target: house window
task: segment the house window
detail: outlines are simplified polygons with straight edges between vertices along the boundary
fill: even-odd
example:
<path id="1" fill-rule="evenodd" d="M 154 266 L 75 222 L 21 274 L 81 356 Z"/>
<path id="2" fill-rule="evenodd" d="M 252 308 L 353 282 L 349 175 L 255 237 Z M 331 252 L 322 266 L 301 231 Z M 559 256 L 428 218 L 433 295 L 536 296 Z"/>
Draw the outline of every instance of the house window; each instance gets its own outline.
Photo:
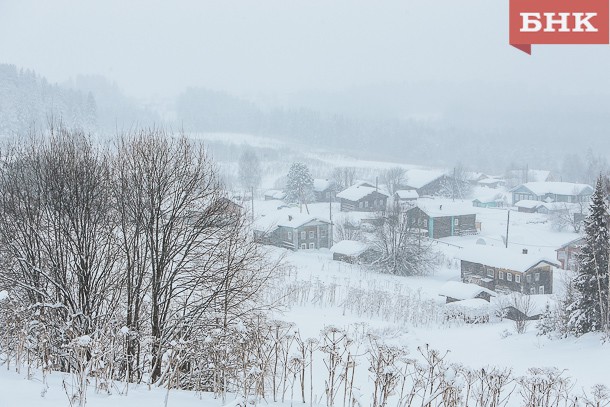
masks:
<path id="1" fill-rule="evenodd" d="M 309 238 L 312 239 L 314 238 L 314 231 L 309 231 Z"/>
<path id="2" fill-rule="evenodd" d="M 368 208 L 369 204 L 368 200 L 367 202 L 366 200 L 364 203 L 365 208 Z"/>
<path id="3" fill-rule="evenodd" d="M 508 281 L 512 281 L 512 279 L 513 275 L 510 273 L 506 273 L 506 280 Z"/>
<path id="4" fill-rule="evenodd" d="M 301 249 L 306 249 L 307 247 L 306 243 L 302 243 L 301 245 Z"/>
<path id="5" fill-rule="evenodd" d="M 330 198 L 330 193 L 328 190 L 325 194 L 326 198 Z"/>
<path id="6" fill-rule="evenodd" d="M 526 274 L 526 279 L 527 283 L 531 283 L 531 276 L 529 273 L 527 276 Z"/>
<path id="7" fill-rule="evenodd" d="M 288 232 L 287 233 L 287 238 L 288 240 L 292 240 L 292 232 L 290 231 Z"/>
<path id="8" fill-rule="evenodd" d="M 459 220 L 460 219 L 456 218 L 454 220 L 454 226 L 458 226 L 459 224 Z"/>
<path id="9" fill-rule="evenodd" d="M 320 232 L 320 237 L 325 237 L 326 235 L 326 231 L 325 229 L 321 229 Z"/>
<path id="10" fill-rule="evenodd" d="M 517 274 L 515 276 L 515 282 L 517 283 L 521 283 L 521 275 Z"/>
<path id="11" fill-rule="evenodd" d="M 494 270 L 492 268 L 488 268 L 487 271 L 487 275 L 488 277 L 492 277 L 493 279 L 494 275 Z"/>
<path id="12" fill-rule="evenodd" d="M 539 294 L 544 294 L 545 292 L 544 286 L 542 285 L 540 286 L 539 287 Z"/>
<path id="13" fill-rule="evenodd" d="M 498 279 L 503 280 L 504 278 L 504 272 L 500 271 L 499 271 L 498 275 Z"/>
<path id="14" fill-rule="evenodd" d="M 538 272 L 536 273 L 535 274 L 535 281 L 539 281 L 540 279 L 540 273 Z"/>
<path id="15" fill-rule="evenodd" d="M 314 243 L 310 243 L 309 245 L 309 249 L 315 249 L 315 245 Z"/>
<path id="16" fill-rule="evenodd" d="M 530 290 L 530 294 L 536 294 L 536 290 L 535 287 L 531 287 Z"/>
<path id="17" fill-rule="evenodd" d="M 359 203 L 359 207 L 362 208 L 363 208 L 364 204 L 361 200 Z"/>
<path id="18" fill-rule="evenodd" d="M 301 233 L 301 239 L 304 239 L 302 240 L 306 239 L 306 233 L 307 232 L 303 231 Z"/>

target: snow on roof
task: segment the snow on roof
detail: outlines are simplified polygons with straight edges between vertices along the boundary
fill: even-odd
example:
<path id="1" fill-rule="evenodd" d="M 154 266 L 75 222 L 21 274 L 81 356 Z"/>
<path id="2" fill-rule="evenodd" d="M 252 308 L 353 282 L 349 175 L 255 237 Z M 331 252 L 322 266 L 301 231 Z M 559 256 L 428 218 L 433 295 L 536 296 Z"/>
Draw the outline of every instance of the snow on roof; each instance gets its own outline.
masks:
<path id="1" fill-rule="evenodd" d="M 448 202 L 444 200 L 442 202 L 433 199 L 427 200 L 422 199 L 417 201 L 417 206 L 430 217 L 456 216 L 465 215 L 475 215 L 475 213 L 470 205 L 470 202 L 466 205 L 460 202 Z"/>
<path id="2" fill-rule="evenodd" d="M 577 246 L 581 245 L 585 243 L 585 238 L 583 237 L 578 237 L 578 238 L 570 240 L 559 247 L 556 251 L 564 249 L 570 246 Z"/>
<path id="3" fill-rule="evenodd" d="M 324 223 L 331 223 L 326 219 L 306 214 L 291 214 L 287 216 L 282 220 L 278 221 L 277 225 L 284 227 L 297 228 L 302 226 L 313 221 L 318 221 Z"/>
<path id="4" fill-rule="evenodd" d="M 419 195 L 416 190 L 397 190 L 395 194 L 397 195 L 399 199 L 415 199 L 419 198 Z"/>
<path id="5" fill-rule="evenodd" d="M 321 192 L 326 190 L 330 188 L 333 184 L 332 180 L 324 179 L 314 179 L 313 182 L 313 190 L 317 192 Z"/>
<path id="6" fill-rule="evenodd" d="M 445 304 L 445 307 L 452 308 L 462 308 L 482 310 L 486 309 L 491 308 L 491 303 L 481 298 L 473 298 L 469 299 L 461 300 Z"/>
<path id="7" fill-rule="evenodd" d="M 277 190 L 271 189 L 273 190 L 268 190 L 263 194 L 267 197 L 271 197 L 271 198 L 280 200 L 285 198 L 286 194 L 283 192 L 279 190 Z"/>
<path id="8" fill-rule="evenodd" d="M 502 182 L 504 182 L 504 180 L 495 178 L 484 178 L 486 179 L 479 180 L 478 183 L 484 185 L 497 183 Z"/>
<path id="9" fill-rule="evenodd" d="M 357 256 L 361 254 L 368 249 L 368 244 L 359 241 L 349 240 L 342 240 L 331 247 L 330 252 L 336 253 L 348 256 Z"/>
<path id="10" fill-rule="evenodd" d="M 585 192 L 593 193 L 593 188 L 586 184 L 581 184 L 565 182 L 529 182 L 512 189 L 513 191 L 519 188 L 526 188 L 536 195 L 540 196 L 545 194 L 568 195 L 579 195 Z"/>
<path id="11" fill-rule="evenodd" d="M 465 261 L 482 264 L 487 266 L 501 268 L 521 272 L 525 272 L 535 266 L 542 262 L 548 263 L 556 267 L 559 267 L 555 259 L 537 254 L 533 253 L 529 254 L 523 254 L 521 249 L 517 250 L 509 248 L 505 248 L 490 246 L 477 245 L 476 247 L 466 248 L 462 249 L 458 252 L 456 257 Z"/>
<path id="12" fill-rule="evenodd" d="M 519 208 L 532 209 L 536 208 L 542 205 L 542 201 L 528 200 L 523 200 L 516 202 L 514 205 Z"/>
<path id="13" fill-rule="evenodd" d="M 271 231 L 280 226 L 282 227 L 297 228 L 313 221 L 317 221 L 325 223 L 331 223 L 324 218 L 312 215 L 301 213 L 298 212 L 298 208 L 285 208 L 274 213 L 270 213 L 255 220 L 254 225 L 254 230 Z"/>
<path id="14" fill-rule="evenodd" d="M 439 288 L 439 295 L 456 299 L 461 300 L 472 299 L 476 297 L 481 293 L 486 293 L 493 297 L 497 295 L 495 292 L 483 287 L 476 284 L 466 283 L 455 281 L 449 281 Z"/>
<path id="15" fill-rule="evenodd" d="M 408 169 L 405 174 L 405 184 L 411 188 L 418 189 L 428 184 L 445 175 L 445 172 L 440 170 Z"/>
<path id="16" fill-rule="evenodd" d="M 381 194 L 387 196 L 384 192 L 380 191 L 374 187 L 369 186 L 365 185 L 354 185 L 337 194 L 338 198 L 346 199 L 350 201 L 357 201 L 372 193 L 376 191 Z"/>

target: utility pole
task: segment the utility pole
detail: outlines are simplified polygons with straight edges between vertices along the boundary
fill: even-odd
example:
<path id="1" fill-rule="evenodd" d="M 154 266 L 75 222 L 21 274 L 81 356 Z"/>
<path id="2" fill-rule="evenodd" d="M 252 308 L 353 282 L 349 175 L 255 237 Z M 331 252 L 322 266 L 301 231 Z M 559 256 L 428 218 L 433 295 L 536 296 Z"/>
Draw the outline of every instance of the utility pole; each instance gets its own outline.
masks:
<path id="1" fill-rule="evenodd" d="M 254 189 L 252 185 L 251 188 L 251 209 L 252 215 L 251 213 L 252 219 L 253 222 L 254 220 Z"/>
<path id="2" fill-rule="evenodd" d="M 329 244 L 329 248 L 331 248 L 333 244 L 334 237 L 333 232 L 333 227 L 332 208 L 333 192 L 332 190 L 330 191 L 329 206 L 330 229 Z"/>
<path id="3" fill-rule="evenodd" d="M 507 213 L 507 226 L 506 231 L 505 248 L 509 247 L 508 246 L 509 228 L 510 220 L 510 208 Z"/>

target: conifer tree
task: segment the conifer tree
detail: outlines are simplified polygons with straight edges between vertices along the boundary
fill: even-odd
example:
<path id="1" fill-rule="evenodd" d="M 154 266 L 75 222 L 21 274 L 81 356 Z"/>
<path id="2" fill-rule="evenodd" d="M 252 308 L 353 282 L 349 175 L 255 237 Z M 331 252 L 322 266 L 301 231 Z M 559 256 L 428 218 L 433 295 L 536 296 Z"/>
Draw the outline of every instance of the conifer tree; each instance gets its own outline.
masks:
<path id="1" fill-rule="evenodd" d="M 291 164 L 288 174 L 286 188 L 286 199 L 288 202 L 299 203 L 307 203 L 312 201 L 313 197 L 313 179 L 308 168 L 305 164 L 298 162 Z"/>
<path id="2" fill-rule="evenodd" d="M 593 331 L 606 330 L 608 326 L 608 253 L 610 246 L 608 223 L 608 208 L 605 198 L 605 180 L 601 175 L 597 181 L 596 187 L 590 206 L 590 214 L 585 221 L 585 243 L 578 258 L 580 269 L 573 282 L 573 286 L 575 290 L 573 301 L 568 305 L 569 321 L 569 330 L 577 335 Z"/>

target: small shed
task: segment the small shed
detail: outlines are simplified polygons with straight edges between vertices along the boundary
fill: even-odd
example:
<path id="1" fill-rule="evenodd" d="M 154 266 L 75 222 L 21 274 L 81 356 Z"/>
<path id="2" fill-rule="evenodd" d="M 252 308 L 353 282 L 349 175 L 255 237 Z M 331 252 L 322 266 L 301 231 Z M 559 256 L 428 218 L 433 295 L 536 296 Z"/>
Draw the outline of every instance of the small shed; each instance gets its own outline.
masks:
<path id="1" fill-rule="evenodd" d="M 333 254 L 333 260 L 341 261 L 354 264 L 359 263 L 362 257 L 369 248 L 367 244 L 363 242 L 351 240 L 342 240 L 332 246 L 330 250 Z"/>
<path id="2" fill-rule="evenodd" d="M 522 200 L 515 203 L 515 207 L 517 207 L 519 212 L 532 213 L 533 213 L 537 212 L 538 208 L 543 204 L 543 202 L 532 200 Z"/>
<path id="3" fill-rule="evenodd" d="M 450 303 L 458 301 L 477 299 L 482 299 L 488 302 L 490 301 L 491 297 L 495 297 L 497 294 L 493 291 L 475 284 L 466 283 L 455 281 L 449 281 L 442 286 L 439 291 L 439 295 L 446 297 L 446 303 Z"/>

